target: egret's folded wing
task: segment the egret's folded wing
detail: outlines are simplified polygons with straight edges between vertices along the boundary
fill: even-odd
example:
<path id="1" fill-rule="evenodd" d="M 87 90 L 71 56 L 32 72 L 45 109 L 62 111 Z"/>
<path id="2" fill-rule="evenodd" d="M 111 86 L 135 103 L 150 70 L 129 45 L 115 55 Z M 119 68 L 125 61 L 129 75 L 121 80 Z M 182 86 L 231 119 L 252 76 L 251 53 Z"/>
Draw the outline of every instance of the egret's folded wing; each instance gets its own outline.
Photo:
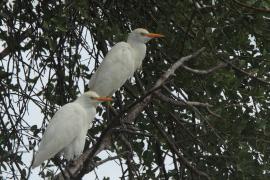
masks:
<path id="1" fill-rule="evenodd" d="M 109 96 L 111 95 L 123 85 L 126 81 L 126 80 L 132 76 L 135 70 L 134 61 L 134 53 L 131 48 L 129 44 L 124 42 L 119 42 L 121 43 L 118 43 L 114 46 L 112 48 L 105 57 L 95 74 L 94 74 L 90 80 L 89 85 L 88 85 L 90 90 L 96 91 L 100 96 Z"/>
<path id="2" fill-rule="evenodd" d="M 52 157 L 62 150 L 65 146 L 69 145 L 79 133 L 82 125 L 82 119 L 84 115 L 84 110 L 79 104 L 75 103 L 69 103 L 64 106 L 54 115 L 45 131 L 40 144 L 39 149 L 34 158 L 33 168 L 40 165 L 42 162 Z"/>

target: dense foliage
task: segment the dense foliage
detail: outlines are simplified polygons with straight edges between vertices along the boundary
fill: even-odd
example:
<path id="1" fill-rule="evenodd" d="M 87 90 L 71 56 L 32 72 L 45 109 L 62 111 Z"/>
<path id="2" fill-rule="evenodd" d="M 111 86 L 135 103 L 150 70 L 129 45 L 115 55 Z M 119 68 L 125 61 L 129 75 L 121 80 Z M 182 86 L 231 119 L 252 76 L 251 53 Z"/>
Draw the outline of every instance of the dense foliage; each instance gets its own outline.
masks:
<path id="1" fill-rule="evenodd" d="M 33 153 L 48 122 L 57 109 L 62 105 L 73 100 L 85 90 L 88 81 L 111 46 L 117 42 L 125 39 L 128 32 L 138 27 L 144 27 L 150 31 L 164 34 L 166 38 L 152 41 L 148 44 L 147 56 L 140 71 L 115 95 L 114 112 L 98 108 L 99 116 L 89 134 L 86 150 L 93 146 L 109 123 L 118 114 L 124 114 L 131 104 L 142 101 L 139 97 L 143 97 L 167 69 L 181 57 L 191 54 L 201 48 L 206 47 L 205 51 L 196 58 L 187 62 L 177 70 L 153 96 L 151 101 L 134 121 L 126 126 L 121 125 L 121 131 L 115 131 L 112 136 L 110 150 L 119 155 L 117 159 L 123 164 L 122 178 L 149 179 L 268 179 L 270 175 L 270 123 L 269 119 L 270 91 L 270 42 L 270 4 L 268 0 L 211 0 L 171 0 L 167 1 L 147 0 L 143 1 L 119 0 L 102 0 L 52 1 L 48 0 L 36 1 L 12 1 L 2 0 L 0 14 L 0 98 L 0 173 L 4 178 L 27 179 L 31 173 L 30 162 L 25 160 L 25 154 Z M 44 165 L 41 177 L 53 176 L 60 172 L 51 169 L 55 164 L 51 162 Z M 79 176 L 82 177 L 94 168 L 85 169 Z M 64 169 L 66 163 L 62 160 L 54 160 L 59 162 Z M 97 165 L 100 158 L 93 158 Z"/>

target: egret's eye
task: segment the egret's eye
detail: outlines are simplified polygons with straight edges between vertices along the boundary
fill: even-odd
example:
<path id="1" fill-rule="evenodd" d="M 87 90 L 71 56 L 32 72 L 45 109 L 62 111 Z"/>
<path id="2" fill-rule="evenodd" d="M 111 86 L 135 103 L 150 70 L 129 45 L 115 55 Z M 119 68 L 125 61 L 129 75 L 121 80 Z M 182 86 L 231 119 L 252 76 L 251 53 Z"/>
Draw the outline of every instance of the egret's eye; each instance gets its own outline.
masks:
<path id="1" fill-rule="evenodd" d="M 145 36 L 147 34 L 143 32 L 139 33 L 143 36 Z"/>

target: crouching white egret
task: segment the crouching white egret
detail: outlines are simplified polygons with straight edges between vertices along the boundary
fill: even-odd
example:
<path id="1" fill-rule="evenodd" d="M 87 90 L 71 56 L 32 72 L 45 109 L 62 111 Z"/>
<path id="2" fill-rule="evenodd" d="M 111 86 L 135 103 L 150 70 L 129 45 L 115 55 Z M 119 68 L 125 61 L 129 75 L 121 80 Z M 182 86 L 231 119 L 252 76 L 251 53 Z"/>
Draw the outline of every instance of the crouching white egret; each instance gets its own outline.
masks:
<path id="1" fill-rule="evenodd" d="M 111 101 L 112 99 L 108 97 L 100 97 L 96 92 L 92 91 L 88 91 L 83 94 L 79 97 L 73 102 L 65 105 L 58 110 L 51 120 L 44 134 L 40 143 L 39 149 L 34 157 L 34 161 L 32 167 L 34 168 L 40 165 L 44 161 L 51 158 L 57 154 L 61 152 L 68 161 L 78 156 L 82 153 L 85 143 L 86 135 L 88 130 L 92 125 L 96 112 L 96 107 L 99 102 L 106 101 Z"/>
<path id="2" fill-rule="evenodd" d="M 150 39 L 155 38 L 162 37 L 164 36 L 160 34 L 150 33 L 145 29 L 139 28 L 132 31 L 128 36 L 127 42 L 120 42 L 113 46 L 104 59 L 100 65 L 96 72 L 91 78 L 88 86 L 90 90 L 98 92 L 100 96 L 110 96 L 124 84 L 128 78 L 132 77 L 135 71 L 141 67 L 143 59 L 145 58 L 146 51 L 146 47 L 145 43 L 147 43 Z"/>

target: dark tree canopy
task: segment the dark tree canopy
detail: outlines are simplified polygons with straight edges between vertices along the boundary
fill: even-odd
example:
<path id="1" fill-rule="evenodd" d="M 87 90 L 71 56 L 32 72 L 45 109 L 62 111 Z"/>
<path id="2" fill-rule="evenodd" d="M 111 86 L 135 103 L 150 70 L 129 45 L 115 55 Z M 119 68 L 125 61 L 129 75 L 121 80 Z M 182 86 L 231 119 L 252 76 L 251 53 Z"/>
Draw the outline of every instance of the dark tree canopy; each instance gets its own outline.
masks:
<path id="1" fill-rule="evenodd" d="M 50 119 L 60 106 L 72 101 L 84 91 L 90 78 L 112 45 L 126 39 L 127 34 L 132 29 L 143 27 L 150 31 L 164 34 L 165 38 L 151 41 L 147 46 L 147 54 L 141 70 L 116 93 L 111 107 L 105 104 L 97 109 L 99 116 L 89 131 L 84 154 L 72 165 L 67 165 L 66 161 L 56 158 L 41 167 L 40 177 L 69 178 L 80 178 L 92 171 L 98 166 L 111 160 L 117 160 L 123 168 L 122 179 L 269 179 L 270 175 L 270 92 L 270 2 L 266 0 L 177 0 L 160 1 L 154 0 L 139 1 L 123 0 L 108 0 L 24 1 L 20 0 L 12 1 L 2 0 L 0 11 L 0 172 L 4 179 L 28 179 L 32 172 L 30 163 L 25 160 L 25 155 L 31 156 L 39 141 Z M 106 159 L 100 159 L 95 155 L 107 149 L 118 155 Z M 177 62 L 182 62 L 172 75 L 165 78 L 164 73 Z M 61 175 L 60 170 L 51 170 L 52 166 L 62 167 L 65 176 Z"/>

